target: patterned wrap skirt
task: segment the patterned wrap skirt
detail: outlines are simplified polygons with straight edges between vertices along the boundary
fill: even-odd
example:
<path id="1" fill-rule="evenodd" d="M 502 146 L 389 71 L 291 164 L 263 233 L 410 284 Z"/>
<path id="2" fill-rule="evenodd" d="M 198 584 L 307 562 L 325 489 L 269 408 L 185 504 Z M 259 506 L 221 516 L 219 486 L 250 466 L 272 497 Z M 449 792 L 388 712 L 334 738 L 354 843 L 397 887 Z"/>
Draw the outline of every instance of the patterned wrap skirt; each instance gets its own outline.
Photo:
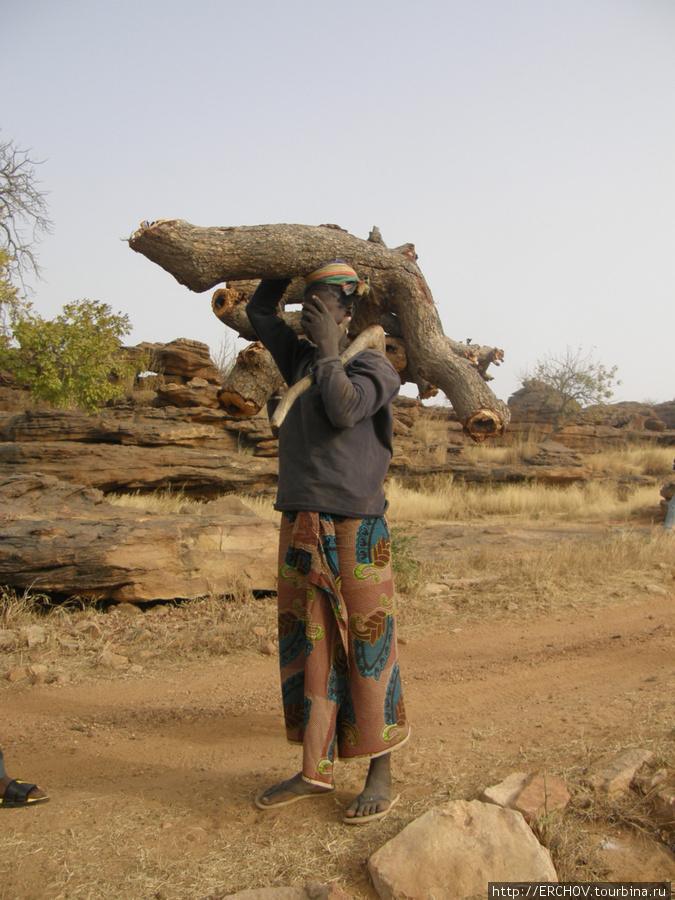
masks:
<path id="1" fill-rule="evenodd" d="M 384 516 L 358 519 L 302 511 L 282 514 L 280 537 L 278 597 L 279 651 L 283 707 L 288 741 L 303 744 L 303 779 L 315 785 L 333 785 L 333 764 L 338 757 L 343 759 L 379 756 L 399 747 L 410 734 L 404 706 L 397 654 L 389 530 Z"/>

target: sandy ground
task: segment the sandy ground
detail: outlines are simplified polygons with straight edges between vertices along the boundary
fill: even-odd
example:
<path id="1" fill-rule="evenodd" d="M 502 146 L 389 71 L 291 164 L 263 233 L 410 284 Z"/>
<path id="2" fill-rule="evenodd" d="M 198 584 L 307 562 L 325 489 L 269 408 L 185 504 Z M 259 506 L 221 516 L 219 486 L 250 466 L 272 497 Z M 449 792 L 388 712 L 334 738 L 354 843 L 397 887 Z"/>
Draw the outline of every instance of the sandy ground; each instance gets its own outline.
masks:
<path id="1" fill-rule="evenodd" d="M 0 811 L 0 899 L 126 898 L 130 900 L 221 897 L 238 889 L 311 880 L 338 882 L 356 897 L 375 897 L 366 873 L 366 859 L 375 849 L 432 806 L 458 797 L 471 798 L 512 771 L 546 770 L 575 783 L 584 767 L 603 753 L 641 745 L 672 753 L 675 685 L 674 596 L 653 595 L 627 572 L 623 590 L 586 604 L 514 609 L 518 600 L 491 618 L 457 615 L 440 630 L 399 634 L 406 703 L 413 728 L 412 740 L 395 755 L 393 769 L 401 802 L 383 822 L 355 829 L 341 825 L 342 811 L 360 787 L 367 766 L 360 762 L 338 766 L 336 794 L 273 812 L 258 811 L 251 802 L 258 790 L 297 771 L 297 750 L 284 743 L 276 658 L 251 647 L 219 657 L 149 659 L 139 672 L 86 667 L 75 671 L 70 684 L 0 683 L 0 736 L 10 774 L 36 781 L 52 795 L 50 802 L 34 809 Z M 500 541 L 518 553 L 534 541 L 557 541 L 566 536 L 495 528 L 472 530 L 447 528 L 445 552 L 456 542 Z M 421 542 L 429 555 L 440 553 L 438 534 Z M 606 823 L 589 827 L 606 835 L 613 829 Z M 273 621 L 274 599 L 270 598 L 268 615 Z"/>

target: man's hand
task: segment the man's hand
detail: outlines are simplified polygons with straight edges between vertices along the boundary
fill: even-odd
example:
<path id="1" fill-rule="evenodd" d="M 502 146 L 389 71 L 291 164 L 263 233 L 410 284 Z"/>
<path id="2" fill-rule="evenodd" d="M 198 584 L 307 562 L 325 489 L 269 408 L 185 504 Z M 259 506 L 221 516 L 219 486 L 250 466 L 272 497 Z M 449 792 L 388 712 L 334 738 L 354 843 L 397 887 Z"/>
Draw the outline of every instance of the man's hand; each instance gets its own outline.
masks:
<path id="1" fill-rule="evenodd" d="M 345 334 L 351 319 L 346 315 L 339 325 L 334 317 L 320 298 L 312 294 L 303 304 L 301 319 L 301 325 L 305 334 L 310 338 L 317 347 L 319 358 L 338 356 L 340 351 L 340 342 Z"/>

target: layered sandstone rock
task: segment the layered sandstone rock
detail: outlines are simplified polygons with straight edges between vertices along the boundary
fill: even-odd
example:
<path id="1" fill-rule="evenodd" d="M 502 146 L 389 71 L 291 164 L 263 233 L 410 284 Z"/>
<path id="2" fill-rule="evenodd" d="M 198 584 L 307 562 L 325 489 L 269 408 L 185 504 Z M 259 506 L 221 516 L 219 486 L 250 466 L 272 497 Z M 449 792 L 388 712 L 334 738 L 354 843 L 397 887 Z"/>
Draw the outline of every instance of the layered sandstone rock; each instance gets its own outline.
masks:
<path id="1" fill-rule="evenodd" d="M 218 595 L 230 593 L 243 585 L 254 590 L 275 590 L 278 527 L 274 524 L 260 519 L 235 497 L 225 497 L 197 509 L 187 506 L 174 515 L 111 505 L 100 491 L 67 483 L 43 474 L 0 478 L 0 507 L 3 512 L 3 526 L 0 536 L 0 583 L 18 589 L 119 601 L 144 601 L 180 598 L 191 599 L 211 593 Z"/>

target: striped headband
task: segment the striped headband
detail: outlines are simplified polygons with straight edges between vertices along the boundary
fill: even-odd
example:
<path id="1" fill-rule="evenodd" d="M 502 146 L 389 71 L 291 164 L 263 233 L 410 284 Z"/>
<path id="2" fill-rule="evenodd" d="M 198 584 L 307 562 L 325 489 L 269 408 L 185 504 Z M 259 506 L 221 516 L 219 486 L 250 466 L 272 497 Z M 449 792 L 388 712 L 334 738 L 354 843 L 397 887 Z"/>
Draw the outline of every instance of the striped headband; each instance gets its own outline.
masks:
<path id="1" fill-rule="evenodd" d="M 355 292 L 359 297 L 368 292 L 369 286 L 364 280 L 360 279 L 355 270 L 348 265 L 342 260 L 334 260 L 318 268 L 305 277 L 304 281 L 308 285 L 318 283 L 324 283 L 341 285 L 344 293 L 349 296 Z"/>

